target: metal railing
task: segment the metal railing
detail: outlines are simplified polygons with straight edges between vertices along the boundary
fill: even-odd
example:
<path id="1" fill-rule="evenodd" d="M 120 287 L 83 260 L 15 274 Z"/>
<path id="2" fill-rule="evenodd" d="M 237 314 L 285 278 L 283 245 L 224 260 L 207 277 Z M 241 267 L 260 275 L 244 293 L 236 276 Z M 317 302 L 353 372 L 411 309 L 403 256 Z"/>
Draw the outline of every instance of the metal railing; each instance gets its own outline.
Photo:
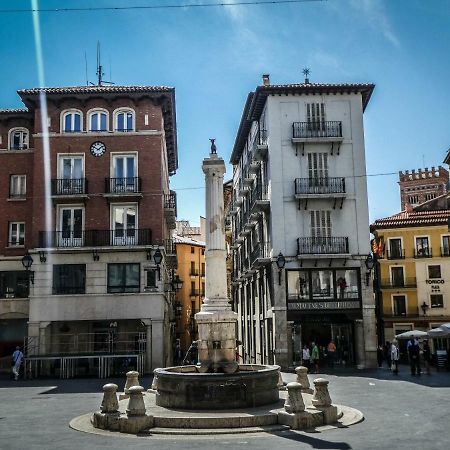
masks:
<path id="1" fill-rule="evenodd" d="M 136 193 L 142 193 L 142 186 L 141 177 L 126 177 L 124 178 L 105 178 L 105 193 L 110 194 Z"/>
<path id="2" fill-rule="evenodd" d="M 168 254 L 176 255 L 176 243 L 171 239 L 167 239 L 165 240 L 164 241 L 164 247 L 167 255 Z"/>
<path id="3" fill-rule="evenodd" d="M 318 177 L 316 178 L 299 178 L 295 179 L 295 194 L 325 194 L 346 193 L 345 178 L 339 177 Z"/>
<path id="4" fill-rule="evenodd" d="M 88 180 L 85 178 L 80 178 L 76 179 L 51 179 L 51 191 L 52 195 L 73 195 L 88 194 Z"/>
<path id="5" fill-rule="evenodd" d="M 11 199 L 25 199 L 26 197 L 26 192 L 11 192 L 10 190 L 9 197 Z"/>
<path id="6" fill-rule="evenodd" d="M 39 231 L 39 246 L 42 248 L 59 247 L 57 248 L 78 247 L 122 246 L 152 245 L 152 236 L 151 229 L 141 229 L 132 228 L 123 230 L 100 230 L 66 231 Z"/>
<path id="7" fill-rule="evenodd" d="M 192 297 L 196 297 L 200 295 L 200 290 L 196 289 L 191 289 L 190 292 L 190 296 Z"/>
<path id="8" fill-rule="evenodd" d="M 432 256 L 432 249 L 430 246 L 429 248 L 415 249 L 414 250 L 414 258 L 431 258 Z"/>
<path id="9" fill-rule="evenodd" d="M 391 260 L 400 259 L 405 259 L 405 251 L 402 249 L 398 249 L 394 250 L 387 250 L 387 259 Z"/>
<path id="10" fill-rule="evenodd" d="M 258 242 L 254 248 L 251 252 L 250 257 L 250 264 L 253 265 L 259 257 L 260 258 L 270 258 L 270 251 L 271 247 L 269 242 Z"/>
<path id="11" fill-rule="evenodd" d="M 349 253 L 348 237 L 303 237 L 297 239 L 297 255 L 308 254 L 345 254 Z"/>
<path id="12" fill-rule="evenodd" d="M 199 270 L 197 269 L 190 269 L 189 275 L 192 276 L 199 276 Z"/>
<path id="13" fill-rule="evenodd" d="M 176 209 L 176 193 L 172 191 L 170 194 L 165 194 L 164 197 L 164 208 L 169 209 Z"/>
<path id="14" fill-rule="evenodd" d="M 415 317 L 419 316 L 419 308 L 417 307 L 408 307 L 408 310 L 406 310 L 406 306 L 404 310 L 403 308 L 398 310 L 395 308 L 387 313 L 383 312 L 382 316 L 386 318 L 392 317 L 390 318 L 405 317 L 403 318 L 411 317 Z"/>
<path id="15" fill-rule="evenodd" d="M 406 278 L 397 280 L 383 279 L 381 281 L 381 288 L 384 289 L 406 288 L 412 288 L 417 287 L 417 281 L 415 277 L 410 277 L 412 278 Z"/>
<path id="16" fill-rule="evenodd" d="M 441 256 L 444 257 L 449 257 L 450 255 L 450 248 L 448 247 L 441 247 Z"/>
<path id="17" fill-rule="evenodd" d="M 293 138 L 324 138 L 337 137 L 342 138 L 342 121 L 309 121 L 307 122 L 293 122 Z"/>
<path id="18" fill-rule="evenodd" d="M 256 202 L 259 201 L 263 201 L 268 200 L 268 190 L 266 185 L 262 185 L 261 183 L 257 183 L 250 193 L 250 208 L 254 207 Z"/>

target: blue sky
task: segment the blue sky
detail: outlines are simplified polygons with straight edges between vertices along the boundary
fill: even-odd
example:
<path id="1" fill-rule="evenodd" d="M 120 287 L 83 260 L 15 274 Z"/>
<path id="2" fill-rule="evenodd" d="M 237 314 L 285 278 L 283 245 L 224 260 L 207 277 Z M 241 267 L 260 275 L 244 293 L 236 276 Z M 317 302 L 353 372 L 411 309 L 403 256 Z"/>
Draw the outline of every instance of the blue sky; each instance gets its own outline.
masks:
<path id="1" fill-rule="evenodd" d="M 261 83 L 261 73 L 270 73 L 272 83 L 302 82 L 302 67 L 311 67 L 311 82 L 373 82 L 377 86 L 365 115 L 367 173 L 373 174 L 440 165 L 450 144 L 450 0 L 330 0 L 295 4 L 149 10 L 40 13 L 46 86 L 85 85 L 84 51 L 88 53 L 89 78 L 94 82 L 96 42 L 101 40 L 103 60 L 108 80 L 112 69 L 112 80 L 119 84 L 175 85 L 177 102 L 179 157 L 180 167 L 171 184 L 178 192 L 178 216 L 197 224 L 204 211 L 202 160 L 208 153 L 210 137 L 215 137 L 220 154 L 228 161 L 247 93 Z M 0 13 L 0 47 L 1 73 L 0 107 L 19 107 L 16 89 L 38 86 L 38 79 L 31 13 Z M 396 213 L 400 207 L 397 175 L 368 177 L 370 220 Z M 201 3 L 195 0 L 40 0 L 40 8 Z M 0 9 L 30 7 L 27 0 L 0 1 Z M 226 177 L 232 177 L 229 165 Z"/>

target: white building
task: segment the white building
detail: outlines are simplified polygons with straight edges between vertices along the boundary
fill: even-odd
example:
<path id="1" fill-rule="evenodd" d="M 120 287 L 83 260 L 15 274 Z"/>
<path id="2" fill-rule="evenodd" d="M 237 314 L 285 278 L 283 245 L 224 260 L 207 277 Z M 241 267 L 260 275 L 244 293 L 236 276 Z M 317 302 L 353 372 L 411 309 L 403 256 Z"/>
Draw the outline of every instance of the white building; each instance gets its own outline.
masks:
<path id="1" fill-rule="evenodd" d="M 299 363 L 301 347 L 314 341 L 325 348 L 332 338 L 337 346 L 337 362 L 365 367 L 374 365 L 376 360 L 375 303 L 365 262 L 370 250 L 363 119 L 363 114 L 374 88 L 373 84 L 313 84 L 306 80 L 304 84 L 270 85 L 269 76 L 265 74 L 262 85 L 248 95 L 231 158 L 234 167 L 232 204 L 233 300 L 239 316 L 239 336 L 243 343 L 240 353 L 246 362 L 276 363 L 288 367 Z M 279 265 L 286 264 L 281 271 L 277 265 L 277 258 L 280 252 Z"/>

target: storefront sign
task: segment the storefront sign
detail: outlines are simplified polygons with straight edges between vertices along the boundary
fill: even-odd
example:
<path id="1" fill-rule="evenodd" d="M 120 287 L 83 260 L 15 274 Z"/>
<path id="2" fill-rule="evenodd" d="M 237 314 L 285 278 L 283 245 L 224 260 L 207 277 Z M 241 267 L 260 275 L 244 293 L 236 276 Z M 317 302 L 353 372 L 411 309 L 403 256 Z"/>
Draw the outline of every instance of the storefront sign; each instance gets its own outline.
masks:
<path id="1" fill-rule="evenodd" d="M 325 302 L 302 302 L 288 303 L 288 310 L 314 310 L 349 309 L 360 309 L 360 301 L 327 301 Z"/>
<path id="2" fill-rule="evenodd" d="M 425 280 L 427 284 L 444 284 L 445 282 L 445 280 L 441 279 L 428 279 L 426 280 Z"/>

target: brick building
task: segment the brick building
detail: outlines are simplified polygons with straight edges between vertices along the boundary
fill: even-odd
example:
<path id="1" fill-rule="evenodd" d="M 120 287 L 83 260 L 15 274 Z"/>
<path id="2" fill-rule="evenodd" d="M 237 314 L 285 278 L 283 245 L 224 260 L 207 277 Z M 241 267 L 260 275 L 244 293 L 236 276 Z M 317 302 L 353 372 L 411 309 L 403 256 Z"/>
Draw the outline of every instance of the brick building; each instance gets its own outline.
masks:
<path id="1" fill-rule="evenodd" d="M 59 365 L 72 367 L 69 375 L 75 375 L 83 354 L 85 371 L 103 370 L 107 373 L 125 361 L 146 370 L 166 364 L 171 357 L 171 299 L 167 287 L 176 258 L 169 231 L 175 227 L 176 199 L 168 180 L 178 167 L 176 131 L 175 94 L 174 88 L 147 86 L 85 86 L 66 88 L 26 89 L 17 92 L 26 108 L 18 110 L 0 110 L 0 322 L 0 350 L 4 356 L 27 335 L 26 353 L 45 360 L 49 370 L 58 371 Z M 31 267 L 26 272 L 22 259 L 29 254 L 32 259 Z M 112 355 L 131 355 L 111 363 Z M 56 360 L 65 354 L 67 360 Z"/>

